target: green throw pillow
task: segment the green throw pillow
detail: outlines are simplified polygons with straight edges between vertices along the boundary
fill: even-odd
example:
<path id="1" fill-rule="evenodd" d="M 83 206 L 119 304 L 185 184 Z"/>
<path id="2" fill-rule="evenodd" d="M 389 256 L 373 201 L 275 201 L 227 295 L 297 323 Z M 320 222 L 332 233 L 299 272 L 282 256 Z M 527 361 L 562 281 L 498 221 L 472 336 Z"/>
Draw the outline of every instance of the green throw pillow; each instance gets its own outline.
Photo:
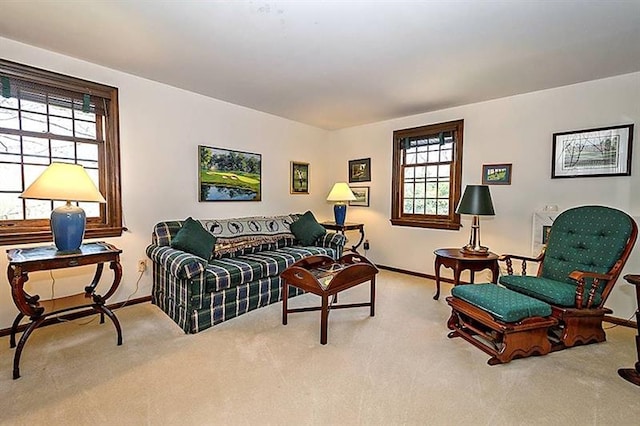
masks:
<path id="1" fill-rule="evenodd" d="M 320 237 L 326 234 L 326 229 L 318 223 L 311 211 L 308 211 L 294 222 L 290 226 L 291 231 L 299 242 L 305 246 L 310 246 Z"/>
<path id="2" fill-rule="evenodd" d="M 211 258 L 217 238 L 202 227 L 201 223 L 189 217 L 184 222 L 182 227 L 171 241 L 171 247 L 177 249 L 187 252 L 208 260 Z"/>

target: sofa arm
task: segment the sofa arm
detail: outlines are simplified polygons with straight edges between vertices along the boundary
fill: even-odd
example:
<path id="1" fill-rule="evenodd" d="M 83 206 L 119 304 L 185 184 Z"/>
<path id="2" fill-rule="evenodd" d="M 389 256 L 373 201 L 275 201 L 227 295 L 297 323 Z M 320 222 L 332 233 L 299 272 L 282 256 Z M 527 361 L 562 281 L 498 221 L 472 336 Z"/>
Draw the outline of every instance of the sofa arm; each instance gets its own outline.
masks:
<path id="1" fill-rule="evenodd" d="M 180 250 L 175 249 L 169 246 L 152 245 L 148 246 L 146 252 L 148 257 L 154 262 L 164 268 L 177 278 L 184 279 L 190 279 L 204 273 L 205 272 L 208 261 L 202 258 Z"/>
<path id="2" fill-rule="evenodd" d="M 339 255 L 342 251 L 342 250 L 346 243 L 346 238 L 343 234 L 339 233 L 332 232 L 328 232 L 317 239 L 314 244 L 319 247 L 333 248 L 337 250 Z"/>

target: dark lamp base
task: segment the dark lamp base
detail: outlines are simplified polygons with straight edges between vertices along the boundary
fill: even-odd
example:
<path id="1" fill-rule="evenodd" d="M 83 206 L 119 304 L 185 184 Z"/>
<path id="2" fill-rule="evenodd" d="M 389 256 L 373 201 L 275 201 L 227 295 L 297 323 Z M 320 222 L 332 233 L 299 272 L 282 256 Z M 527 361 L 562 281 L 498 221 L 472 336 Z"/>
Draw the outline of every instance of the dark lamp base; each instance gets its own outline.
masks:
<path id="1" fill-rule="evenodd" d="M 489 255 L 489 251 L 488 247 L 481 246 L 477 247 L 472 246 L 470 245 L 466 245 L 460 249 L 460 252 L 471 255 L 480 256 L 487 256 Z"/>

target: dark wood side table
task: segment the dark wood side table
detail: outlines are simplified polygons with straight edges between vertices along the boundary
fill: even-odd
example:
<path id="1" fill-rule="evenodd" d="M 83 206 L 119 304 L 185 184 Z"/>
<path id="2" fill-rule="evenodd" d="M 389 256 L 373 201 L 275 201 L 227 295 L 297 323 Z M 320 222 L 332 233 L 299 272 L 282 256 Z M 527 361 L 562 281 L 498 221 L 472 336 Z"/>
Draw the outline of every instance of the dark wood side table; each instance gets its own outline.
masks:
<path id="1" fill-rule="evenodd" d="M 8 263 L 7 274 L 11 289 L 12 298 L 19 312 L 12 324 L 10 338 L 10 348 L 16 348 L 16 335 L 20 321 L 26 316 L 31 320 L 21 337 L 14 356 L 13 371 L 13 380 L 20 377 L 19 364 L 22 351 L 31 333 L 49 317 L 58 315 L 64 312 L 86 308 L 91 308 L 101 315 L 101 323 L 104 323 L 104 315 L 108 316 L 115 326 L 117 333 L 117 345 L 122 345 L 122 336 L 120 324 L 114 313 L 105 306 L 105 301 L 114 294 L 118 287 L 121 279 L 122 273 L 119 256 L 122 251 L 110 244 L 102 242 L 84 244 L 76 251 L 69 253 L 58 252 L 55 246 L 45 246 L 21 249 L 7 249 Z M 40 300 L 39 295 L 30 295 L 24 289 L 24 284 L 28 279 L 29 272 L 52 270 L 86 265 L 97 264 L 95 274 L 91 283 L 84 288 L 84 292 L 73 295 L 45 300 Z M 103 267 L 108 261 L 115 276 L 110 287 L 103 297 L 95 292 L 103 271 Z"/>
<path id="2" fill-rule="evenodd" d="M 635 314 L 636 318 L 636 326 L 638 329 L 638 334 L 635 339 L 637 355 L 637 359 L 634 368 L 622 368 L 618 370 L 618 374 L 624 379 L 636 385 L 640 386 L 640 275 L 633 275 L 629 274 L 624 276 L 624 279 L 634 286 L 636 291 L 637 309 Z"/>
<path id="3" fill-rule="evenodd" d="M 283 283 L 282 325 L 287 325 L 288 314 L 298 312 L 321 311 L 321 324 L 320 343 L 324 346 L 327 342 L 328 314 L 333 309 L 340 309 L 358 307 L 369 307 L 371 317 L 375 316 L 375 279 L 378 269 L 366 258 L 357 254 L 350 253 L 343 256 L 337 261 L 328 256 L 320 255 L 307 257 L 295 263 L 284 271 L 281 275 Z M 321 306 L 290 309 L 288 307 L 288 290 L 289 284 L 321 297 Z M 338 293 L 342 291 L 366 282 L 370 282 L 370 302 L 346 304 L 336 305 Z M 333 301 L 328 302 L 331 296 Z"/>
<path id="4" fill-rule="evenodd" d="M 365 237 L 364 228 L 364 224 L 360 223 L 346 223 L 342 225 L 339 225 L 334 222 L 322 222 L 321 225 L 327 229 L 338 231 L 344 235 L 345 231 L 358 230 L 360 233 L 360 238 L 357 244 L 353 245 L 349 250 L 353 251 L 354 253 L 358 253 L 357 249 L 363 242 Z"/>
<path id="5" fill-rule="evenodd" d="M 458 248 L 443 248 L 433 251 L 436 256 L 435 261 L 436 293 L 432 299 L 438 300 L 440 293 L 440 267 L 443 266 L 453 269 L 454 273 L 454 285 L 459 285 L 461 272 L 464 270 L 470 270 L 470 282 L 474 284 L 474 272 L 490 269 L 492 273 L 492 282 L 496 283 L 498 279 L 499 274 L 498 255 L 491 252 L 484 256 L 473 255 L 463 252 Z"/>

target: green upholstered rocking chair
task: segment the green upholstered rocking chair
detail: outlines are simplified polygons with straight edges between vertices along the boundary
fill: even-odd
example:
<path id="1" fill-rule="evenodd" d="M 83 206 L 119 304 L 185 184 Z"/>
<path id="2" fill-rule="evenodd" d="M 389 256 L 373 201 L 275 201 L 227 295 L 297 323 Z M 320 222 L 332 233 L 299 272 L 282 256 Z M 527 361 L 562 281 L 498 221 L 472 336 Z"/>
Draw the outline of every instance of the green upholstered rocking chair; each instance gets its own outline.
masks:
<path id="1" fill-rule="evenodd" d="M 637 238 L 637 225 L 629 215 L 619 210 L 602 206 L 581 206 L 564 211 L 556 219 L 551 228 L 546 249 L 536 258 L 512 255 L 503 255 L 499 259 L 506 262 L 508 275 L 503 275 L 498 281 L 507 288 L 549 303 L 552 307 L 552 317 L 557 319 L 559 324 L 549 330 L 553 351 L 581 344 L 603 342 L 606 338 L 602 323 L 605 315 L 613 312 L 604 306 L 629 256 Z M 537 276 L 526 276 L 527 261 L 538 262 Z M 513 275 L 513 259 L 520 260 L 522 267 L 522 275 Z"/>

